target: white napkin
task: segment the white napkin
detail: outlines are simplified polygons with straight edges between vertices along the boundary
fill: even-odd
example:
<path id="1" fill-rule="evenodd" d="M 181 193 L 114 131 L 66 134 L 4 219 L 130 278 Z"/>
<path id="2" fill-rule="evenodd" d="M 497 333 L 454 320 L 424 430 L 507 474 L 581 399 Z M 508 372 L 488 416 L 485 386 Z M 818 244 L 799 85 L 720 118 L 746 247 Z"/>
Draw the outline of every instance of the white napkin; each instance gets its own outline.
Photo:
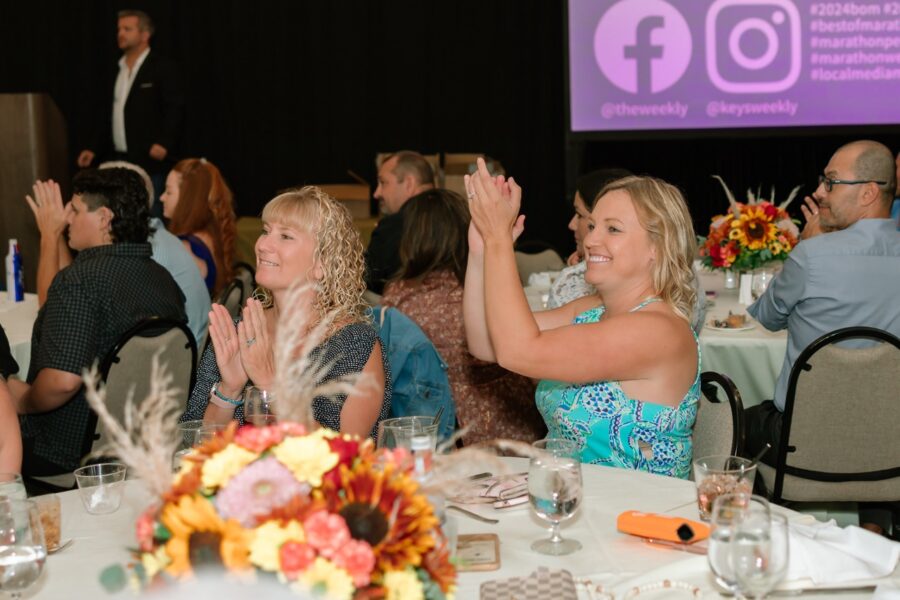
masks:
<path id="1" fill-rule="evenodd" d="M 885 582 L 878 585 L 872 597 L 872 600 L 900 600 L 900 581 L 888 581 L 890 582 Z"/>
<path id="2" fill-rule="evenodd" d="M 528 278 L 528 286 L 541 289 L 549 289 L 552 283 L 551 278 L 551 272 L 537 272 L 535 273 L 531 273 Z"/>
<path id="3" fill-rule="evenodd" d="M 894 571 L 900 558 L 900 544 L 856 526 L 838 527 L 832 519 L 828 522 L 801 523 L 794 521 L 790 523 L 789 563 L 785 581 L 809 579 L 816 585 L 830 584 L 886 577 Z"/>

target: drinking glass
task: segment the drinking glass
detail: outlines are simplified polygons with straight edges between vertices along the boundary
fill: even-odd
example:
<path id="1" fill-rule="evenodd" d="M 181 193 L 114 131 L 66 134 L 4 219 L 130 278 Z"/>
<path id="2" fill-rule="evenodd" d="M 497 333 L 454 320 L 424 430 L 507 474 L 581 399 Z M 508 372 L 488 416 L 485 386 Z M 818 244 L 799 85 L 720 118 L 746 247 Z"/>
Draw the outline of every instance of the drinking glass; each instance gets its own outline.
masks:
<path id="1" fill-rule="evenodd" d="M 244 410 L 245 422 L 261 427 L 276 424 L 277 420 L 274 408 L 275 406 L 275 399 L 273 395 L 267 391 L 254 386 L 249 386 L 244 394 Z"/>
<path id="2" fill-rule="evenodd" d="M 714 455 L 700 458 L 694 461 L 693 468 L 694 479 L 697 486 L 698 507 L 700 519 L 709 522 L 711 509 L 716 498 L 725 494 L 740 493 L 751 494 L 757 468 L 750 459 L 729 455 Z"/>
<path id="3" fill-rule="evenodd" d="M 87 512 L 91 514 L 105 514 L 114 512 L 119 509 L 126 475 L 126 465 L 115 463 L 102 463 L 83 467 L 74 471 L 76 481 L 82 502 Z"/>
<path id="4" fill-rule="evenodd" d="M 771 514 L 768 519 L 761 510 L 749 514 L 739 523 L 734 533 L 732 555 L 732 566 L 737 582 L 738 591 L 745 597 L 756 599 L 765 597 L 786 574 L 789 552 L 789 528 L 787 519 L 784 515 Z"/>
<path id="5" fill-rule="evenodd" d="M 738 527 L 746 519 L 759 517 L 768 521 L 770 514 L 769 504 L 763 497 L 743 493 L 721 495 L 713 503 L 710 522 L 711 528 L 707 555 L 709 564 L 718 584 L 725 590 L 734 594 L 739 591 L 733 565 L 732 554 L 734 547 L 733 541 Z"/>
<path id="6" fill-rule="evenodd" d="M 173 470 L 176 471 L 180 470 L 182 459 L 185 455 L 189 454 L 198 441 L 198 433 L 203 428 L 204 424 L 202 420 L 184 421 L 178 424 L 177 445 L 173 458 Z"/>
<path id="7" fill-rule="evenodd" d="M 28 497 L 26 491 L 21 475 L 16 473 L 0 473 L 0 497 L 4 496 L 16 500 L 24 500 Z"/>
<path id="8" fill-rule="evenodd" d="M 379 424 L 377 443 L 377 448 L 404 448 L 411 451 L 413 437 L 426 436 L 430 438 L 432 452 L 436 449 L 439 422 L 435 422 L 435 418 L 430 416 L 405 416 L 382 420 Z"/>
<path id="9" fill-rule="evenodd" d="M 531 458 L 528 473 L 528 490 L 531 507 L 538 517 L 551 523 L 551 535 L 549 539 L 537 540 L 531 544 L 531 549 L 543 554 L 554 555 L 567 555 L 582 548 L 581 542 L 571 539 L 563 539 L 559 532 L 560 523 L 571 518 L 576 512 L 582 500 L 582 480 L 580 460 L 576 456 L 576 447 L 574 443 L 563 439 L 549 438 L 535 442 L 533 446 L 539 450 L 539 454 Z"/>
<path id="10" fill-rule="evenodd" d="M 195 438 L 195 445 L 203 444 L 215 438 L 218 434 L 226 429 L 226 425 L 213 423 L 204 423 L 197 431 Z"/>
<path id="11" fill-rule="evenodd" d="M 759 272 L 754 274 L 751 285 L 751 294 L 754 300 L 758 299 L 759 297 L 763 295 L 774 277 L 773 271 L 769 269 L 761 269 Z"/>
<path id="12" fill-rule="evenodd" d="M 4 498 L 0 500 L 0 590 L 9 594 L 14 599 L 19 599 L 24 591 L 37 581 L 40 576 L 47 554 L 38 510 L 33 501 Z"/>

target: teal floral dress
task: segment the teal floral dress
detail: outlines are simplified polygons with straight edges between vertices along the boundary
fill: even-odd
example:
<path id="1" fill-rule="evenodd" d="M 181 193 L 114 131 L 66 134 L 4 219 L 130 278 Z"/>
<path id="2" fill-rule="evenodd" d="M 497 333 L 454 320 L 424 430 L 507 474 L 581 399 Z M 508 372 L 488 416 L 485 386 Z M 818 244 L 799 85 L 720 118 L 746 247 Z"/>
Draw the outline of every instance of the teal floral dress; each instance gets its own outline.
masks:
<path id="1" fill-rule="evenodd" d="M 680 403 L 673 407 L 632 399 L 626 395 L 617 381 L 601 381 L 584 384 L 574 384 L 542 379 L 536 391 L 537 406 L 549 429 L 548 437 L 558 437 L 572 440 L 577 444 L 582 462 L 607 466 L 646 471 L 656 474 L 687 479 L 690 473 L 692 454 L 691 434 L 696 417 L 700 388 L 700 352 L 698 343 L 698 368 L 694 382 Z M 601 306 L 584 312 L 574 319 L 574 324 L 598 322 L 606 307 Z M 653 297 L 634 308 L 633 312 L 659 299 Z"/>

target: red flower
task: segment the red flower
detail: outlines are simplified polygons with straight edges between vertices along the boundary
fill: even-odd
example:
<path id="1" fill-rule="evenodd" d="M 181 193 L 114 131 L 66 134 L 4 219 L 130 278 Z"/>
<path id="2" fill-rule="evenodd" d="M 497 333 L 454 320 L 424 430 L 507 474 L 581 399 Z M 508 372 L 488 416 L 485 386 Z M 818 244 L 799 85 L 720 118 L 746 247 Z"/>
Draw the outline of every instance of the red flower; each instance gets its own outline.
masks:
<path id="1" fill-rule="evenodd" d="M 773 220 L 777 217 L 779 213 L 779 209 L 774 205 L 768 202 L 764 201 L 759 204 L 762 209 L 767 217 L 771 220 Z"/>
<path id="2" fill-rule="evenodd" d="M 287 541 L 279 548 L 279 554 L 281 569 L 285 576 L 289 579 L 294 579 L 310 565 L 315 560 L 316 556 L 315 550 L 309 545 L 295 541 Z"/>
<path id="3" fill-rule="evenodd" d="M 354 460 L 360 453 L 360 440 L 347 436 L 346 438 L 342 437 L 335 437 L 328 440 L 328 443 L 331 450 L 338 455 L 339 459 L 335 467 L 323 475 L 323 481 L 329 481 L 338 487 L 340 483 L 340 469 L 342 465 L 351 468 Z"/>

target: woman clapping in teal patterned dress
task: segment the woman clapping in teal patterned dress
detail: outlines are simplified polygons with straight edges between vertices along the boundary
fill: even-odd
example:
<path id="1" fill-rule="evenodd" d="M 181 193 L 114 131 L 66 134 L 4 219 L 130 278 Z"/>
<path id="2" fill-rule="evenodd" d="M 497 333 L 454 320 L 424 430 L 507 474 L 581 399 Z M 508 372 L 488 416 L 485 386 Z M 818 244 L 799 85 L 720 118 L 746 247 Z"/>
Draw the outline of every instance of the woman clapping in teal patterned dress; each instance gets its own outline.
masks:
<path id="1" fill-rule="evenodd" d="M 611 183 L 600 191 L 584 243 L 587 263 L 585 277 L 599 292 L 555 309 L 531 314 L 516 271 L 513 243 L 523 228 L 524 217 L 517 217 L 522 191 L 513 179 L 492 178 L 480 161 L 479 171 L 466 180 L 472 221 L 469 234 L 470 247 L 464 299 L 466 330 L 470 352 L 484 360 L 494 360 L 509 370 L 540 380 L 536 402 L 552 436 L 574 440 L 583 462 L 647 471 L 686 479 L 691 469 L 691 435 L 699 395 L 700 349 L 690 325 L 694 295 L 691 264 L 697 247 L 690 217 L 682 195 L 675 187 L 652 177 L 627 177 Z"/>

